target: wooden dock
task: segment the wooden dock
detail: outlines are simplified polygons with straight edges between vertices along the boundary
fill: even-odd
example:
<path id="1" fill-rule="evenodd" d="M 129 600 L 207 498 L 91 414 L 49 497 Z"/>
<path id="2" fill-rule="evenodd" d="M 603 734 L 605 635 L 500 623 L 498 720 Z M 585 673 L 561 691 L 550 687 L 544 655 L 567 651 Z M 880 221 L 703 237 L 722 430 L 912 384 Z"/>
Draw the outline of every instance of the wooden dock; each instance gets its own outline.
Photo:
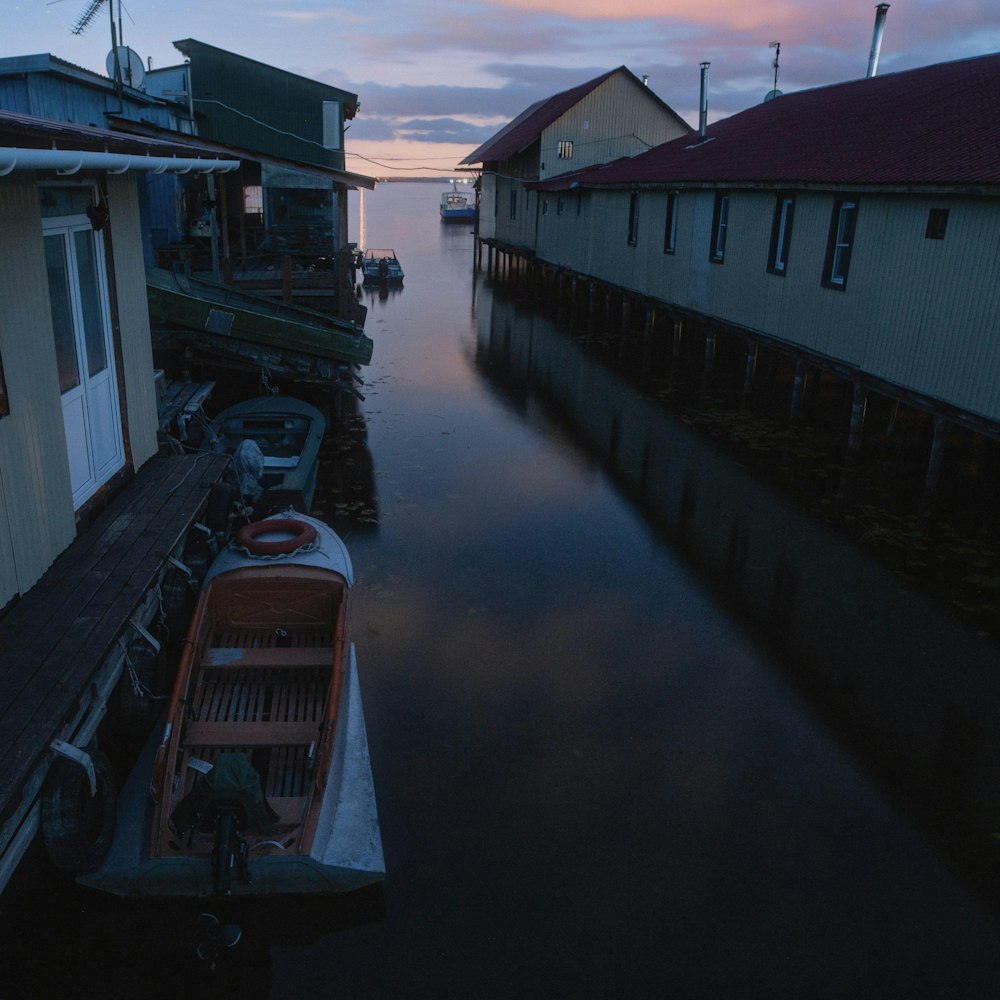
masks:
<path id="1" fill-rule="evenodd" d="M 220 478 L 227 462 L 225 455 L 198 454 L 154 457 L 0 622 L 0 891 L 39 827 L 39 793 L 57 746 L 84 747 L 93 737 L 125 661 L 120 638 L 131 639 L 139 626 L 146 627 L 158 609 L 157 589 L 171 557 L 178 557 L 188 532 L 205 510 L 211 488 Z"/>

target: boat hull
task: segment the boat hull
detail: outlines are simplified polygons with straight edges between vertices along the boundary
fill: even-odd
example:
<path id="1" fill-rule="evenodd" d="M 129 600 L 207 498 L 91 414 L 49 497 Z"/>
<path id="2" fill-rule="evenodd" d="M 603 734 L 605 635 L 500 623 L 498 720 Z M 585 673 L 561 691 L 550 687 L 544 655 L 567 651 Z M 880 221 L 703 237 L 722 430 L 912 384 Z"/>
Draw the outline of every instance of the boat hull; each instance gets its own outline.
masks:
<path id="1" fill-rule="evenodd" d="M 291 511 L 252 526 L 262 529 L 243 538 L 255 546 L 293 530 L 290 521 L 301 522 L 317 536 L 295 551 L 255 557 L 235 546 L 224 550 L 209 569 L 169 710 L 142 750 L 119 797 L 117 826 L 109 852 L 98 870 L 77 877 L 84 886 L 125 897 L 248 897 L 345 893 L 382 881 L 385 870 L 355 650 L 349 639 L 349 593 L 354 574 L 347 549 L 337 534 L 320 521 Z M 274 824 L 263 829 L 254 813 L 243 835 L 248 851 L 248 866 L 220 890 L 199 813 L 181 813 L 207 776 L 223 759 L 240 761 L 260 778 L 260 790 Z M 337 640 L 317 645 L 309 641 L 323 621 L 332 622 Z M 333 593 L 340 593 L 341 610 L 330 619 L 326 609 Z M 266 645 L 268 629 L 289 639 Z M 235 628 L 244 638 L 232 644 L 224 632 Z M 299 734 L 292 738 L 263 735 L 291 729 Z M 154 798 L 150 784 L 162 789 Z M 333 649 L 345 650 L 330 660 Z"/>
<path id="2" fill-rule="evenodd" d="M 313 851 L 308 855 L 251 857 L 249 882 L 233 882 L 231 897 L 256 897 L 272 895 L 340 894 L 385 880 L 385 869 L 356 660 L 353 647 L 348 682 L 344 687 L 341 709 L 345 714 L 336 744 L 335 758 Z M 211 862 L 188 857 L 172 858 L 151 858 L 148 848 L 153 811 L 148 791 L 160 732 L 155 729 L 131 772 L 118 800 L 118 822 L 111 848 L 102 866 L 95 872 L 77 877 L 77 881 L 85 886 L 123 897 L 209 897 L 213 895 Z"/>
<path id="3" fill-rule="evenodd" d="M 147 296 L 150 315 L 156 319 L 220 337 L 233 338 L 272 348 L 292 350 L 350 364 L 369 364 L 373 351 L 373 342 L 352 323 L 311 310 L 292 306 L 216 283 L 150 267 L 147 271 Z"/>
<path id="4" fill-rule="evenodd" d="M 243 441 L 252 440 L 259 444 L 263 457 L 263 473 L 260 488 L 300 494 L 305 510 L 311 507 L 317 477 L 319 452 L 326 429 L 326 421 L 320 410 L 305 401 L 286 396 L 261 396 L 235 404 L 219 413 L 210 424 L 215 438 L 214 449 L 232 455 Z"/>

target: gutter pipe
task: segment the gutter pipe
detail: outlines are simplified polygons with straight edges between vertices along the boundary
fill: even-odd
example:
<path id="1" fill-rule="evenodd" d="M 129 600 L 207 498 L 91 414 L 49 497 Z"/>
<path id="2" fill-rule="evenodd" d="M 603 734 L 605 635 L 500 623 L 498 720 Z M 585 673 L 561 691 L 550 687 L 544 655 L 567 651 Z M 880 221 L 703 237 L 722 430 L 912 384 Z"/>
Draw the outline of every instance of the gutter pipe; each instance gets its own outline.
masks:
<path id="1" fill-rule="evenodd" d="M 100 170 L 115 174 L 122 174 L 129 170 L 148 171 L 154 173 L 194 173 L 230 172 L 239 168 L 240 161 L 234 160 L 198 158 L 194 157 L 156 156 L 50 149 L 24 149 L 13 147 L 0 147 L 0 176 L 5 176 L 16 170 L 53 170 L 62 175 L 71 175 L 83 170 Z"/>

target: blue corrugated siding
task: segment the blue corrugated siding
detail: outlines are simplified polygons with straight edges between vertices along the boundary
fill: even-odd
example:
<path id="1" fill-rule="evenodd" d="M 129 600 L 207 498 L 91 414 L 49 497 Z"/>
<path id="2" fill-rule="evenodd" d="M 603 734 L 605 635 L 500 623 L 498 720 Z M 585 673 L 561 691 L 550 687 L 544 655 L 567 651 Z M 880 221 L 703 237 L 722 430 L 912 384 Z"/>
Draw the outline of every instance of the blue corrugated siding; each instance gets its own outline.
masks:
<path id="1" fill-rule="evenodd" d="M 27 86 L 25 79 L 18 79 L 0 78 L 0 108 L 23 114 L 31 114 L 28 104 Z"/>

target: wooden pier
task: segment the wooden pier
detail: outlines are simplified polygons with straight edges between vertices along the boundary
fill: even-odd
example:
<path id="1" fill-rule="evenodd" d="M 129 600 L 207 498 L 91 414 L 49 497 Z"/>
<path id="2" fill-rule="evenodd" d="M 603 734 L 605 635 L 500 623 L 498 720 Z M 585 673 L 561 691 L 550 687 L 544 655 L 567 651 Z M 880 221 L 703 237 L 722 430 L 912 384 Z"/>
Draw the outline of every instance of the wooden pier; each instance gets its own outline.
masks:
<path id="1" fill-rule="evenodd" d="M 202 454 L 154 457 L 0 622 L 0 891 L 4 886 L 39 827 L 41 789 L 51 763 L 59 755 L 72 757 L 91 742 L 122 671 L 127 643 L 149 625 L 159 610 L 159 585 L 172 557 L 177 558 L 188 534 L 204 513 L 212 486 L 219 480 L 228 460 L 224 455 Z"/>

